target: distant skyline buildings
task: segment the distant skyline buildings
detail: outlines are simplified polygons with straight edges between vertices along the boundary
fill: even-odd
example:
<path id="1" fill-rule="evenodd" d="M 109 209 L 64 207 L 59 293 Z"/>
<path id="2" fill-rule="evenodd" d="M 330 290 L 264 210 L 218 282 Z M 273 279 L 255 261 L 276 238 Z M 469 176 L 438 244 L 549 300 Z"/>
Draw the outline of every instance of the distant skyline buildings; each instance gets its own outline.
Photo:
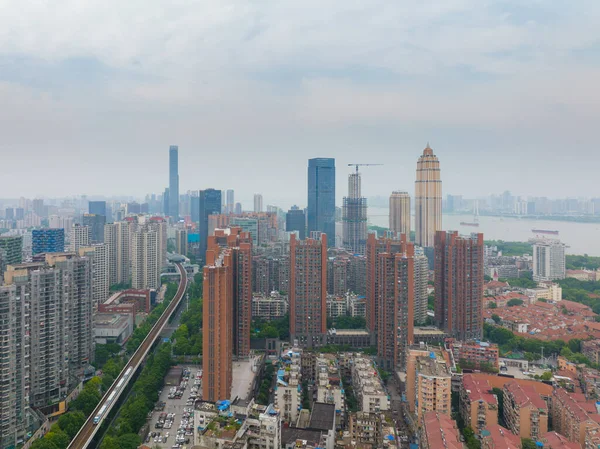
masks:
<path id="1" fill-rule="evenodd" d="M 199 191 L 199 225 L 198 223 L 200 259 L 205 261 L 205 255 L 207 248 L 207 244 L 209 233 L 209 216 L 214 215 L 221 214 L 222 210 L 222 196 L 222 191 L 210 188 Z"/>
<path id="2" fill-rule="evenodd" d="M 357 171 L 348 175 L 348 196 L 343 198 L 342 217 L 342 246 L 355 254 L 359 254 L 364 255 L 366 250 L 367 234 L 367 199 L 362 197 L 361 182 L 361 174 Z"/>
<path id="3" fill-rule="evenodd" d="M 262 194 L 254 194 L 254 211 L 255 213 L 259 213 L 263 211 L 263 198 Z"/>
<path id="4" fill-rule="evenodd" d="M 308 236 L 314 231 L 322 232 L 327 235 L 327 241 L 329 246 L 334 246 L 336 240 L 335 223 L 336 199 L 335 194 L 336 190 L 335 159 L 331 158 L 315 158 L 308 161 L 308 189 L 307 210 Z"/>
<path id="5" fill-rule="evenodd" d="M 400 191 L 395 191 L 390 195 L 389 202 L 389 228 L 391 232 L 405 234 L 410 238 L 411 226 L 411 209 L 410 196 L 408 192 Z"/>
<path id="6" fill-rule="evenodd" d="M 173 220 L 178 221 L 179 219 L 179 182 L 178 145 L 171 145 L 169 149 L 169 203 L 168 207 L 169 215 Z"/>

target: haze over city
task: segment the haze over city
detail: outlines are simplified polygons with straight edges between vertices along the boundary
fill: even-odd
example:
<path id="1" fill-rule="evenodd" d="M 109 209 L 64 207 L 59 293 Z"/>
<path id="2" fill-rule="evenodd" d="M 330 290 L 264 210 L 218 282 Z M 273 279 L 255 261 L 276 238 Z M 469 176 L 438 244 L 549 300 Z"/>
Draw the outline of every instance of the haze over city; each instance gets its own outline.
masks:
<path id="1" fill-rule="evenodd" d="M 474 0 L 454 0 L 441 2 L 374 2 L 308 1 L 295 5 L 276 3 L 250 4 L 238 1 L 167 4 L 162 2 L 98 2 L 47 4 L 14 2 L 3 6 L 0 18 L 0 103 L 0 150 L 5 170 L 0 178 L 0 197 L 137 194 L 159 191 L 166 180 L 164 148 L 177 143 L 181 153 L 181 192 L 208 187 L 235 189 L 240 199 L 250 200 L 253 192 L 270 192 L 267 201 L 276 204 L 306 203 L 306 159 L 319 156 L 335 157 L 341 176 L 348 162 L 386 163 L 383 167 L 364 170 L 364 195 L 388 195 L 392 189 L 411 190 L 416 159 L 429 140 L 444 169 L 444 192 L 469 195 L 510 190 L 519 195 L 572 196 L 598 194 L 594 176 L 600 155 L 593 147 L 600 101 L 595 86 L 598 75 L 598 2 L 586 1 L 568 4 L 536 1 L 481 2 Z M 586 164 L 574 163 L 573 151 L 585 152 Z M 346 190 L 345 176 L 337 177 L 338 193 Z"/>

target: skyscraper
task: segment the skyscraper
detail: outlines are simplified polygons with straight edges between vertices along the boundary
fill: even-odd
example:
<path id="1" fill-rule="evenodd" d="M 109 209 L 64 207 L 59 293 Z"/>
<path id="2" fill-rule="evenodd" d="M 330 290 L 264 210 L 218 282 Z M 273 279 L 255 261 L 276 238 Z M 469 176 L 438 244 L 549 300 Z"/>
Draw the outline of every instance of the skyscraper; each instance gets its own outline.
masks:
<path id="1" fill-rule="evenodd" d="M 165 216 L 169 216 L 170 212 L 170 208 L 169 204 L 170 204 L 169 194 L 170 196 L 169 189 L 170 188 L 166 187 L 162 197 L 163 199 L 162 203 L 163 209 L 163 213 Z"/>
<path id="2" fill-rule="evenodd" d="M 210 188 L 205 190 L 201 190 L 199 193 L 199 241 L 200 256 L 202 260 L 204 260 L 207 247 L 207 241 L 209 234 L 208 219 L 209 215 L 221 214 L 221 190 L 217 190 Z"/>
<path id="3" fill-rule="evenodd" d="M 44 200 L 42 199 L 34 199 L 33 202 L 33 211 L 38 217 L 42 217 L 45 216 L 44 209 Z"/>
<path id="4" fill-rule="evenodd" d="M 233 280 L 232 255 L 229 250 L 222 250 L 217 247 L 206 251 L 206 263 L 203 269 L 203 378 L 202 386 L 203 390 L 203 400 L 210 401 L 216 401 L 230 399 L 232 383 L 233 324 Z"/>
<path id="5" fill-rule="evenodd" d="M 49 253 L 64 252 L 65 246 L 64 229 L 40 229 L 32 231 L 32 254 L 34 255 L 42 253 Z"/>
<path id="6" fill-rule="evenodd" d="M 160 284 L 161 255 L 159 245 L 159 234 L 154 230 L 147 227 L 141 227 L 132 232 L 131 238 L 131 282 L 132 288 L 139 289 L 147 289 L 158 288 Z"/>
<path id="7" fill-rule="evenodd" d="M 82 257 L 88 257 L 92 264 L 92 298 L 94 310 L 109 297 L 109 291 L 110 287 L 109 280 L 109 269 L 108 248 L 107 244 L 102 243 L 100 244 L 94 244 L 88 247 L 83 247 L 79 249 L 79 255 Z"/>
<path id="8" fill-rule="evenodd" d="M 413 342 L 414 308 L 414 245 L 403 240 L 398 253 L 386 252 L 379 253 L 376 265 L 376 273 L 377 295 L 375 299 L 377 306 L 377 349 L 379 364 L 386 370 L 404 369 L 406 364 L 406 350 Z"/>
<path id="9" fill-rule="evenodd" d="M 367 234 L 367 199 L 361 196 L 361 174 L 357 172 L 349 175 L 348 180 L 348 197 L 343 198 L 343 246 L 355 254 L 365 255 Z"/>
<path id="10" fill-rule="evenodd" d="M 241 203 L 237 202 L 235 204 L 235 208 L 234 213 L 240 215 L 238 214 L 242 214 L 242 207 Z"/>
<path id="11" fill-rule="evenodd" d="M 168 214 L 173 220 L 178 221 L 179 219 L 179 186 L 178 163 L 178 146 L 172 144 L 169 149 L 169 203 Z"/>
<path id="12" fill-rule="evenodd" d="M 306 219 L 305 215 L 304 210 L 300 210 L 297 206 L 292 206 L 292 208 L 287 212 L 286 217 L 286 231 L 289 232 L 294 231 L 298 231 L 300 240 L 304 240 L 306 233 Z"/>
<path id="13" fill-rule="evenodd" d="M 263 198 L 262 194 L 254 194 L 254 211 L 255 213 L 259 213 L 263 211 Z"/>
<path id="14" fill-rule="evenodd" d="M 88 213 L 90 214 L 101 215 L 107 217 L 106 201 L 90 201 L 88 204 Z"/>
<path id="15" fill-rule="evenodd" d="M 231 254 L 230 265 L 233 282 L 232 290 L 233 320 L 231 324 L 233 331 L 233 354 L 239 358 L 247 358 L 250 353 L 250 340 L 252 313 L 252 241 L 249 232 L 243 232 L 241 228 L 233 226 L 225 230 L 221 229 L 215 230 L 215 234 L 209 237 L 208 250 L 217 253 L 223 250 Z"/>
<path id="16" fill-rule="evenodd" d="M 327 239 L 329 246 L 334 246 L 336 237 L 335 230 L 335 159 L 331 158 L 316 158 L 314 159 L 309 159 L 308 172 L 308 206 L 307 210 L 308 226 L 308 233 L 315 231 L 323 232 L 327 235 Z"/>
<path id="17" fill-rule="evenodd" d="M 483 234 L 474 233 L 469 236 L 459 236 L 456 231 L 437 231 L 435 239 L 435 321 L 437 326 L 446 332 L 453 338 L 460 340 L 480 339 L 483 334 L 483 283 L 484 277 L 483 244 Z"/>
<path id="18" fill-rule="evenodd" d="M 428 143 L 417 163 L 416 179 L 415 186 L 415 230 L 416 234 L 415 239 L 416 244 L 425 247 L 433 247 L 436 231 L 442 230 L 442 183 L 440 175 L 440 165 L 438 159 Z"/>
<path id="19" fill-rule="evenodd" d="M 188 233 L 186 229 L 177 229 L 175 234 L 176 248 L 177 253 L 185 256 L 188 252 Z"/>
<path id="20" fill-rule="evenodd" d="M 537 239 L 533 244 L 533 281 L 549 281 L 559 279 L 564 279 L 566 274 L 565 253 L 565 244 L 556 239 Z"/>
<path id="21" fill-rule="evenodd" d="M 83 226 L 89 227 L 89 239 L 91 243 L 104 243 L 104 226 L 106 223 L 106 218 L 104 215 L 88 214 L 84 214 L 82 218 L 82 222 Z"/>
<path id="22" fill-rule="evenodd" d="M 380 301 L 378 299 L 380 296 L 379 289 L 380 287 L 377 275 L 381 261 L 380 255 L 385 253 L 390 254 L 403 253 L 406 241 L 406 236 L 394 236 L 394 239 L 386 237 L 378 238 L 375 233 L 369 233 L 367 242 L 366 279 L 366 291 L 367 295 L 366 314 L 366 323 L 369 330 L 374 333 L 378 333 L 378 321 Z"/>
<path id="23" fill-rule="evenodd" d="M 131 233 L 134 225 L 128 222 L 119 222 L 105 225 L 105 241 L 107 246 L 109 281 L 110 285 L 119 284 L 125 284 L 130 282 L 131 270 Z"/>
<path id="24" fill-rule="evenodd" d="M 395 191 L 391 194 L 389 201 L 389 229 L 394 233 L 399 233 L 406 234 L 409 239 L 410 237 L 410 197 L 407 192 Z"/>
<path id="25" fill-rule="evenodd" d="M 230 214 L 234 213 L 234 204 L 235 206 L 234 199 L 234 190 L 230 189 L 229 188 L 226 192 L 226 208 L 225 213 Z"/>
<path id="26" fill-rule="evenodd" d="M 428 301 L 428 293 L 429 265 L 428 260 L 424 253 L 423 248 L 416 246 L 415 248 L 414 263 L 415 272 L 414 277 L 415 284 L 414 299 L 414 319 L 416 324 L 420 325 L 424 325 L 427 319 Z"/>
<path id="27" fill-rule="evenodd" d="M 290 341 L 298 340 L 298 344 L 303 347 L 312 347 L 321 345 L 326 334 L 326 306 L 327 284 L 327 234 L 321 234 L 320 240 L 310 238 L 303 241 L 298 241 L 293 233 L 290 240 L 289 296 L 290 308 Z"/>
<path id="28" fill-rule="evenodd" d="M 22 256 L 23 248 L 23 236 L 0 236 L 0 249 L 4 251 L 5 253 L 4 263 L 7 265 L 19 264 L 22 262 L 23 254 Z"/>

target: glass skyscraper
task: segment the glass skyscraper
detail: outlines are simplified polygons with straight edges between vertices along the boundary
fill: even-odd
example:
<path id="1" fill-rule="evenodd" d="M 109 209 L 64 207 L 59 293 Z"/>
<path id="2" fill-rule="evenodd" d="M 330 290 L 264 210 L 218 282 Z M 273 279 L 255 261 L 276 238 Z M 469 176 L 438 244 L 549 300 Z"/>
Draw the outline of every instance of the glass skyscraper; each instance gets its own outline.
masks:
<path id="1" fill-rule="evenodd" d="M 220 214 L 222 213 L 222 194 L 221 190 L 217 190 L 210 188 L 212 189 L 201 190 L 199 193 L 199 238 L 200 256 L 202 260 L 205 260 L 207 247 L 208 229 L 208 219 L 209 215 Z"/>
<path id="2" fill-rule="evenodd" d="M 35 255 L 41 253 L 51 253 L 64 252 L 65 248 L 64 244 L 65 238 L 64 229 L 41 229 L 32 231 L 32 254 Z"/>
<path id="3" fill-rule="evenodd" d="M 335 246 L 335 159 L 331 158 L 315 158 L 309 159 L 308 172 L 308 206 L 307 211 L 308 217 L 308 234 L 314 231 L 324 232 L 327 236 L 328 246 Z"/>
<path id="4" fill-rule="evenodd" d="M 178 146 L 172 145 L 169 150 L 169 216 L 175 220 L 179 220 L 179 186 L 178 163 Z"/>

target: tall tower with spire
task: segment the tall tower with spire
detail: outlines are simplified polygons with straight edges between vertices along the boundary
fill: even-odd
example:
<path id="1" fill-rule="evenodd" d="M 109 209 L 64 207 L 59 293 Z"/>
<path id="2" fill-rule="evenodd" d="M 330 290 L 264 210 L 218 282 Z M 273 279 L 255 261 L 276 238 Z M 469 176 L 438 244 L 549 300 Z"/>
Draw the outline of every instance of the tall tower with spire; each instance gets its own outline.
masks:
<path id="1" fill-rule="evenodd" d="M 417 164 L 415 188 L 415 243 L 423 247 L 433 247 L 435 234 L 437 230 L 442 230 L 442 185 L 439 160 L 427 142 L 427 146 L 418 160 Z"/>
<path id="2" fill-rule="evenodd" d="M 367 239 L 367 199 L 361 196 L 361 175 L 358 171 L 349 175 L 348 180 L 348 197 L 344 197 L 343 202 L 343 247 L 357 254 L 365 255 Z"/>

